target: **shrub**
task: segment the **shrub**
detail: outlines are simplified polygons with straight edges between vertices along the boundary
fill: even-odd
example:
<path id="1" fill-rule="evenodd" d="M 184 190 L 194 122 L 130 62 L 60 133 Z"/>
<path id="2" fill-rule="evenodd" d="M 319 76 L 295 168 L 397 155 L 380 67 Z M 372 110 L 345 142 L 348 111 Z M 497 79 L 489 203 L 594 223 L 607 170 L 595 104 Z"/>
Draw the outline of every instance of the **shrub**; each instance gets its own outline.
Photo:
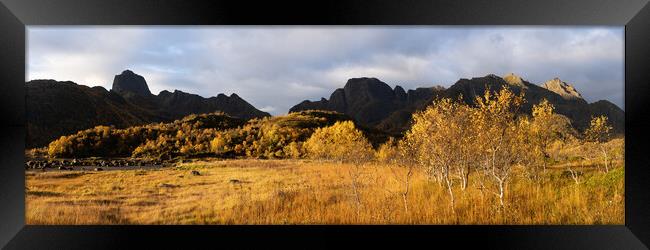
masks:
<path id="1" fill-rule="evenodd" d="M 308 140 L 304 143 L 304 147 L 309 157 L 313 158 L 333 160 L 344 162 L 360 163 L 368 160 L 372 158 L 372 147 L 361 131 L 356 128 L 353 122 L 349 121 L 338 122 L 331 126 L 317 129 Z"/>
<path id="2" fill-rule="evenodd" d="M 375 156 L 377 160 L 383 163 L 391 163 L 397 158 L 400 156 L 397 146 L 397 141 L 392 137 L 390 137 L 385 143 L 380 145 L 376 152 Z"/>

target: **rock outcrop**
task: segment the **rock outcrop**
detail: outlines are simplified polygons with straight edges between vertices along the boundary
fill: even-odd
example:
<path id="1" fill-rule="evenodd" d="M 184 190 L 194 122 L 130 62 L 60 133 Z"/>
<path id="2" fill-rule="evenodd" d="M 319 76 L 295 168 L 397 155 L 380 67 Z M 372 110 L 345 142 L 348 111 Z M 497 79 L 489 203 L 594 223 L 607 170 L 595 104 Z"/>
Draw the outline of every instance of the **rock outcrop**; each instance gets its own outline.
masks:
<path id="1" fill-rule="evenodd" d="M 564 82 L 558 78 L 557 77 L 544 83 L 542 86 L 543 87 L 561 96 L 566 99 L 583 99 L 582 95 L 571 85 Z"/>
<path id="2" fill-rule="evenodd" d="M 136 74 L 130 70 L 125 70 L 120 74 L 115 76 L 111 90 L 123 95 L 127 95 L 132 94 L 142 96 L 150 96 L 152 95 L 150 91 L 146 82 L 145 78 L 141 76 Z"/>

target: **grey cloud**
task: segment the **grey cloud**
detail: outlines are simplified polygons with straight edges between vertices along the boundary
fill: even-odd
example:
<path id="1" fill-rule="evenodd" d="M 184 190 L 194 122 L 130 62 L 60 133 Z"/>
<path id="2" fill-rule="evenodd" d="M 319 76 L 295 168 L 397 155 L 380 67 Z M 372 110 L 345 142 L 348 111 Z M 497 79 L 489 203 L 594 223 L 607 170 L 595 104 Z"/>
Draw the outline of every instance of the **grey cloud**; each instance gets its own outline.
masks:
<path id="1" fill-rule="evenodd" d="M 623 27 L 520 27 L 498 26 L 492 27 L 458 26 L 368 27 L 216 27 L 73 27 L 28 27 L 28 78 L 51 78 L 59 80 L 72 80 L 81 84 L 109 87 L 114 75 L 127 68 L 145 76 L 153 93 L 176 89 L 205 96 L 236 93 L 257 107 L 275 114 L 286 113 L 291 106 L 305 99 L 318 99 L 328 96 L 336 87 L 342 87 L 348 78 L 365 76 L 378 78 L 393 86 L 397 84 L 410 88 L 440 84 L 447 87 L 460 78 L 467 78 L 493 73 L 502 75 L 513 71 L 531 82 L 539 84 L 556 76 L 574 85 L 590 101 L 607 99 L 622 107 L 623 103 Z"/>

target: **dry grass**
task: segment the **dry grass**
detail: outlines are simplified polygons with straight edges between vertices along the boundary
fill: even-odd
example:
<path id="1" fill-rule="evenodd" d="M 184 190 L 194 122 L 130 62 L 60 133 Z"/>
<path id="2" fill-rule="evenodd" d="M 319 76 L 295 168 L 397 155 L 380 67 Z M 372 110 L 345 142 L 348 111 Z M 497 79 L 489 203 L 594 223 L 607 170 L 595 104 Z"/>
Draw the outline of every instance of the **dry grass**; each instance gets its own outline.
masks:
<path id="1" fill-rule="evenodd" d="M 539 182 L 530 181 L 521 170 L 507 188 L 507 206 L 501 210 L 494 195 L 471 185 L 464 191 L 456 189 L 456 215 L 451 211 L 446 188 L 428 180 L 422 173 L 416 170 L 411 182 L 411 190 L 408 196 L 409 213 L 405 213 L 401 194 L 403 186 L 387 165 L 366 165 L 360 168 L 359 188 L 360 208 L 353 194 L 349 172 L 353 165 L 297 160 L 230 160 L 182 164 L 178 167 L 154 170 L 124 170 L 97 172 L 27 172 L 26 220 L 28 224 L 624 224 L 623 166 L 621 166 L 607 174 L 588 171 L 581 177 L 583 183 L 577 184 L 569 177 L 564 177 L 560 170 L 549 170 Z M 191 170 L 198 170 L 202 175 L 192 175 Z M 405 169 L 396 169 L 397 175 L 403 174 Z"/>

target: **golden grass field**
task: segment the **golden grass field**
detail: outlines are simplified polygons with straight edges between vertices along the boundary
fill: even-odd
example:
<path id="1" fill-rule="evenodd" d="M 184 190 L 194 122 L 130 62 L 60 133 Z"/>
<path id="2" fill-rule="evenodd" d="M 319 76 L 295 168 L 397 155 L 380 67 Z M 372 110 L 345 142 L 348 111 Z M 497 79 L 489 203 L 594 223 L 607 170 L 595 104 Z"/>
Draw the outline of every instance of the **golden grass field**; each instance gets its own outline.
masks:
<path id="1" fill-rule="evenodd" d="M 43 172 L 27 171 L 26 176 L 26 224 L 427 224 L 624 224 L 623 166 L 606 173 L 586 170 L 579 185 L 570 178 L 562 177 L 560 170 L 548 170 L 541 182 L 534 182 L 524 177 L 514 178 L 507 188 L 505 209 L 500 209 L 496 197 L 471 185 L 463 191 L 456 185 L 456 214 L 451 210 L 446 188 L 428 180 L 423 173 L 416 171 L 412 177 L 408 198 L 408 213 L 405 213 L 402 195 L 404 184 L 400 181 L 406 169 L 393 168 L 380 164 L 367 164 L 359 168 L 358 202 L 351 186 L 350 170 L 356 168 L 352 165 L 303 160 L 216 160 L 207 162 L 187 163 L 168 168 L 144 170 L 86 171 L 59 171 Z M 202 175 L 192 175 L 191 170 L 197 170 Z"/>

